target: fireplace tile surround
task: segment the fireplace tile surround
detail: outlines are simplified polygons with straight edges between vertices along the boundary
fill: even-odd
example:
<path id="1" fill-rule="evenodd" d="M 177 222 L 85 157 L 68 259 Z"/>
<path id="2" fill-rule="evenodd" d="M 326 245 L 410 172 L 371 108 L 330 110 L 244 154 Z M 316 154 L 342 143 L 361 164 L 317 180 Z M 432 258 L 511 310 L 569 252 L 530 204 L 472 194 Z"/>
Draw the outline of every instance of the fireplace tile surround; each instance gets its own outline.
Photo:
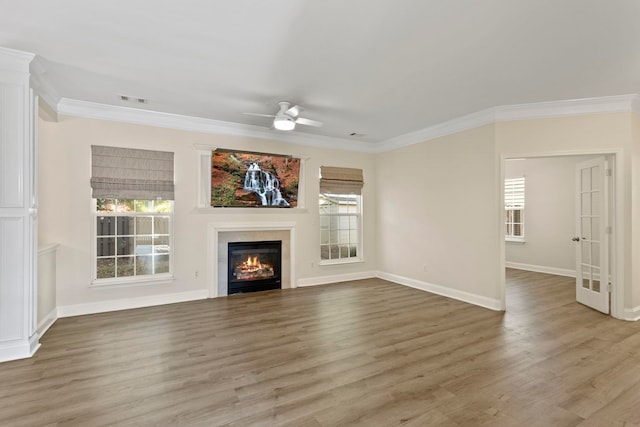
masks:
<path id="1" fill-rule="evenodd" d="M 209 259 L 218 261 L 211 264 L 211 268 L 208 275 L 210 293 L 210 297 L 227 296 L 227 281 L 228 243 L 233 242 L 266 241 L 278 240 L 282 241 L 282 289 L 295 287 L 293 268 L 294 263 L 292 247 L 292 242 L 294 234 L 294 224 L 210 224 L 208 237 L 209 243 Z"/>

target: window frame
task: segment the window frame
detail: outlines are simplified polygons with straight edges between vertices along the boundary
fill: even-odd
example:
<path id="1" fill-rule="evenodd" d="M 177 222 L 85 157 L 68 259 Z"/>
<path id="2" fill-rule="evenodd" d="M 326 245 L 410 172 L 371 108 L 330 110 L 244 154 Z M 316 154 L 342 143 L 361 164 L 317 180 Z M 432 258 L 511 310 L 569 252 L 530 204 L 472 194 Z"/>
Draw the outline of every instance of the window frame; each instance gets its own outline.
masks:
<path id="1" fill-rule="evenodd" d="M 525 203 L 526 183 L 525 176 L 514 178 L 505 178 L 504 183 L 504 192 L 505 194 L 503 202 L 504 208 L 504 233 L 506 242 L 525 243 Z M 517 235 L 513 233 L 516 225 L 520 225 L 520 234 Z M 519 221 L 515 222 L 515 212 L 519 212 Z M 517 187 L 521 187 L 520 191 L 515 190 Z"/>
<path id="2" fill-rule="evenodd" d="M 97 212 L 97 199 L 91 198 L 91 211 L 92 217 L 91 250 L 92 262 L 90 286 L 95 287 L 126 285 L 143 285 L 169 283 L 174 280 L 174 260 L 175 256 L 174 233 L 174 210 L 175 204 L 173 200 L 166 200 L 170 206 L 170 212 L 115 212 Z M 123 277 L 103 278 L 97 278 L 97 259 L 98 261 L 97 246 L 98 239 L 97 230 L 97 219 L 102 216 L 108 216 L 112 217 L 123 216 L 133 216 L 134 218 L 140 216 L 169 216 L 169 231 L 168 235 L 169 245 L 169 271 L 165 273 L 137 275 Z M 118 199 L 121 200 L 151 200 L 149 199 Z"/>
<path id="3" fill-rule="evenodd" d="M 319 258 L 319 266 L 359 263 L 364 262 L 363 245 L 363 234 L 362 230 L 363 226 L 363 196 L 360 194 L 338 194 L 326 192 L 319 192 L 318 198 L 319 232 L 320 243 L 318 247 L 320 249 Z M 322 217 L 343 217 L 345 216 L 350 217 L 354 216 L 357 217 L 356 244 L 356 255 L 352 257 L 351 256 L 344 258 L 322 259 L 322 246 L 324 246 L 322 242 Z M 338 212 L 332 213 L 323 213 L 320 208 L 320 201 L 323 195 L 329 195 L 341 197 L 357 197 L 357 212 L 342 213 Z"/>

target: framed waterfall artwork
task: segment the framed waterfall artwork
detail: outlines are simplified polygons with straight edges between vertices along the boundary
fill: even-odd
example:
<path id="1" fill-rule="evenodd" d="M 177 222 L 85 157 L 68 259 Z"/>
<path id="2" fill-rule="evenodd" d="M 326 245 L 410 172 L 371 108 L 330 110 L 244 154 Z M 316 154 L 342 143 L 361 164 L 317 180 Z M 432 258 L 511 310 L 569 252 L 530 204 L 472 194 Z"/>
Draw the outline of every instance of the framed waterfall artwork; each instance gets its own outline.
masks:
<path id="1" fill-rule="evenodd" d="M 212 152 L 211 163 L 211 207 L 256 207 L 287 208 L 296 207 L 298 203 L 298 190 L 300 170 L 300 159 L 284 155 L 224 150 L 219 149 Z"/>

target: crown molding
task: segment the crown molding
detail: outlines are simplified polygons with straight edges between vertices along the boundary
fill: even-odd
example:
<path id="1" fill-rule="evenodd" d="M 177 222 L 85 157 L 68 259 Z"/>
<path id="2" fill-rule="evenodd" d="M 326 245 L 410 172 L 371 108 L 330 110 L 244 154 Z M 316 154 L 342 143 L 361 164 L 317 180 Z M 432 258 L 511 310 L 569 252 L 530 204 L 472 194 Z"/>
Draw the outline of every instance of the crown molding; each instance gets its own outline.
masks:
<path id="1" fill-rule="evenodd" d="M 375 152 L 383 152 L 431 140 L 437 138 L 490 124 L 495 123 L 495 108 L 490 108 L 449 120 L 423 129 L 388 139 L 377 144 L 374 149 Z"/>
<path id="2" fill-rule="evenodd" d="M 35 54 L 28 52 L 16 50 L 0 46 L 0 69 L 5 69 L 10 71 L 23 72 L 29 72 L 29 65 L 34 58 Z"/>
<path id="3" fill-rule="evenodd" d="M 489 108 L 450 120 L 416 131 L 375 143 L 307 134 L 293 131 L 280 131 L 254 126 L 183 115 L 62 98 L 57 102 L 55 110 L 62 115 L 122 122 L 181 130 L 279 141 L 302 145 L 340 150 L 371 153 L 380 153 L 423 142 L 463 131 L 501 122 L 510 121 L 562 117 L 589 114 L 619 112 L 633 112 L 640 113 L 640 97 L 635 94 L 510 105 Z M 54 90 L 44 91 L 51 100 L 44 98 L 48 103 L 57 97 Z M 43 84 L 42 88 L 51 87 Z"/>
<path id="4" fill-rule="evenodd" d="M 550 118 L 579 115 L 599 113 L 624 112 L 629 112 L 633 111 L 634 102 L 637 102 L 638 96 L 634 94 L 609 96 L 545 102 L 523 104 L 509 105 L 496 108 L 496 122 L 506 121 L 527 120 L 545 118 Z"/>
<path id="5" fill-rule="evenodd" d="M 567 100 L 522 104 L 508 105 L 490 108 L 456 118 L 416 131 L 385 140 L 375 145 L 373 152 L 383 152 L 431 140 L 437 138 L 486 125 L 508 121 L 563 117 L 588 114 L 619 112 L 633 112 L 640 113 L 640 97 L 636 94 Z"/>
<path id="6" fill-rule="evenodd" d="M 264 139 L 317 147 L 351 151 L 370 152 L 372 144 L 360 141 L 306 134 L 293 131 L 280 131 L 254 126 L 216 120 L 155 111 L 147 110 L 62 98 L 57 105 L 57 114 L 80 117 L 122 122 L 166 128 L 215 134 Z"/>
<path id="7" fill-rule="evenodd" d="M 54 111 L 60 100 L 60 96 L 47 77 L 47 71 L 46 62 L 37 55 L 31 63 L 31 85 L 36 93 L 40 98 L 43 101 Z"/>

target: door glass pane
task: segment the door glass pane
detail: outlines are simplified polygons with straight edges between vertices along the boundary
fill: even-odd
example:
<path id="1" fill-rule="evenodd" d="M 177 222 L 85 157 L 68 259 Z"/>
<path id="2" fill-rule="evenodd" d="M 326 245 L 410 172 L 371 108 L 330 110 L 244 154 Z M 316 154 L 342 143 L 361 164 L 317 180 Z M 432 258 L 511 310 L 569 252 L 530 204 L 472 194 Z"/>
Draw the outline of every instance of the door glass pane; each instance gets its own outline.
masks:
<path id="1" fill-rule="evenodd" d="M 587 289 L 591 289 L 590 288 L 591 268 L 587 265 L 582 264 L 582 287 Z"/>
<path id="2" fill-rule="evenodd" d="M 582 226 L 581 227 L 581 239 L 591 239 L 592 234 L 591 233 L 591 227 L 592 223 L 591 218 L 582 218 L 581 221 Z"/>
<path id="3" fill-rule="evenodd" d="M 591 269 L 592 285 L 591 289 L 594 291 L 599 292 L 600 290 L 600 268 L 598 267 L 592 267 Z"/>
<path id="4" fill-rule="evenodd" d="M 594 190 L 600 190 L 599 185 L 600 179 L 599 181 L 600 170 L 600 166 L 596 166 L 592 168 L 591 169 L 591 189 Z"/>
<path id="5" fill-rule="evenodd" d="M 599 252 L 600 248 L 600 244 L 597 242 L 592 242 L 590 243 L 591 247 L 591 265 L 598 267 L 600 266 L 600 254 Z"/>
<path id="6" fill-rule="evenodd" d="M 583 192 L 592 190 L 591 189 L 591 170 L 587 168 L 588 169 L 582 169 L 581 172 L 581 191 Z"/>
<path id="7" fill-rule="evenodd" d="M 581 214 L 584 215 L 591 215 L 591 193 L 583 193 L 582 192 L 581 197 L 582 203 L 581 201 L 582 208 L 581 206 L 582 211 Z"/>
<path id="8" fill-rule="evenodd" d="M 590 243 L 586 242 L 583 241 L 582 243 L 581 241 L 582 263 L 585 264 L 591 264 L 590 247 Z"/>
<path id="9" fill-rule="evenodd" d="M 591 222 L 592 222 L 591 232 L 592 240 L 596 241 L 600 240 L 599 236 L 600 230 L 599 231 L 600 224 L 600 220 L 598 217 L 594 217 L 596 218 L 593 218 Z"/>
<path id="10" fill-rule="evenodd" d="M 596 216 L 600 214 L 599 210 L 600 198 L 600 193 L 598 192 L 595 192 L 591 193 L 591 215 L 592 215 Z"/>

